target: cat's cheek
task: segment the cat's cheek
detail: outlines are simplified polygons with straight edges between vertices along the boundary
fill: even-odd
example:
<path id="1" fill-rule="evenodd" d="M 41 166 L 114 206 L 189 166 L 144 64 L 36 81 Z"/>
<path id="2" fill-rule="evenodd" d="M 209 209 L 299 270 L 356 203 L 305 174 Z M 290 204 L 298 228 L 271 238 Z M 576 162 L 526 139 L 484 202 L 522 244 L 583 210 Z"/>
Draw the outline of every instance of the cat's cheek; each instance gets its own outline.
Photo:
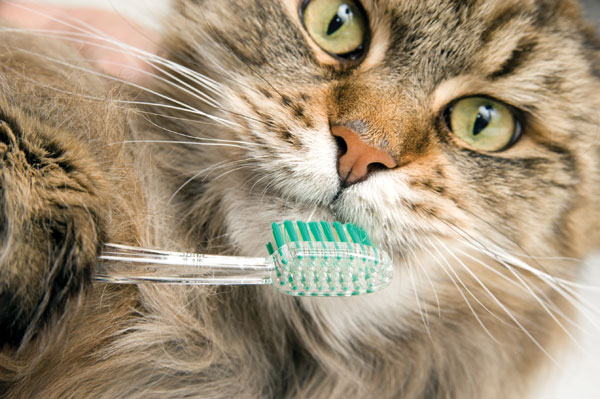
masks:
<path id="1" fill-rule="evenodd" d="M 279 196 L 272 196 L 259 190 L 254 190 L 250 193 L 241 189 L 241 184 L 232 184 L 226 191 L 222 203 L 226 211 L 226 216 L 224 224 L 231 243 L 242 255 L 262 257 L 267 256 L 266 244 L 274 239 L 271 232 L 271 223 L 286 220 L 331 220 L 331 214 L 327 209 L 307 203 L 290 202 L 289 197 L 284 199 Z"/>
<path id="2" fill-rule="evenodd" d="M 239 157 L 260 160 L 255 167 L 243 169 L 244 176 L 227 176 L 227 180 L 231 180 L 230 186 L 235 186 L 238 193 L 244 192 L 249 202 L 255 201 L 264 202 L 265 197 L 274 196 L 284 199 L 289 203 L 320 205 L 328 204 L 334 199 L 340 188 L 340 179 L 337 172 L 337 163 L 338 149 L 334 139 L 326 129 L 303 129 L 295 127 L 289 129 L 289 136 L 291 141 L 285 141 L 275 131 L 262 131 L 258 130 L 253 133 L 261 140 L 249 147 L 247 152 Z M 281 220 L 280 216 L 274 220 Z"/>
<path id="3" fill-rule="evenodd" d="M 275 184 L 282 188 L 281 191 L 285 196 L 289 196 L 297 202 L 304 204 L 329 204 L 336 196 L 340 188 L 340 180 L 337 170 L 337 149 L 334 139 L 328 132 L 308 130 L 296 132 L 302 144 L 302 148 L 298 148 L 289 154 L 282 154 L 281 157 L 284 162 L 288 161 L 291 174 L 283 179 L 277 179 L 278 173 L 274 168 L 272 172 L 276 179 Z"/>

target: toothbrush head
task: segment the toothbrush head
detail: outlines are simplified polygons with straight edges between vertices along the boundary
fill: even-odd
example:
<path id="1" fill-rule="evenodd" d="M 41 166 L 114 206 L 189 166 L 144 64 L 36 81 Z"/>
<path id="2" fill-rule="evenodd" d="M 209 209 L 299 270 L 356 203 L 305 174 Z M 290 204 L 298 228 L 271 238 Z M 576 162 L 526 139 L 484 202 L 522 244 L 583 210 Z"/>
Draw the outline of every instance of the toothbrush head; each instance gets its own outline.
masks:
<path id="1" fill-rule="evenodd" d="M 275 245 L 268 243 L 267 248 L 273 262 L 272 284 L 281 291 L 287 294 L 297 296 L 354 296 L 379 291 L 390 284 L 393 274 L 391 258 L 383 251 L 375 248 L 364 230 L 352 224 L 322 222 L 283 221 L 285 222 L 272 224 Z"/>

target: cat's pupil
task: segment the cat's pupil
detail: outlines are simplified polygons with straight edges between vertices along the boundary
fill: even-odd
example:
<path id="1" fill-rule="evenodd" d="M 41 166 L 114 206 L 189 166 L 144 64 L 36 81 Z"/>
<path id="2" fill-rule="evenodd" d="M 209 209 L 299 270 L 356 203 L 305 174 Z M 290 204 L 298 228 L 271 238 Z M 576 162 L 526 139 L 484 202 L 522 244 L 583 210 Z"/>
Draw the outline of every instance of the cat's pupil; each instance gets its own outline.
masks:
<path id="1" fill-rule="evenodd" d="M 327 31 L 327 35 L 331 35 L 341 28 L 352 16 L 352 10 L 348 4 L 343 4 L 338 7 L 337 12 L 334 17 L 331 21 L 328 27 Z"/>
<path id="2" fill-rule="evenodd" d="M 473 135 L 475 136 L 479 134 L 488 126 L 492 119 L 494 111 L 492 105 L 487 105 L 479 107 L 478 113 L 473 129 Z"/>

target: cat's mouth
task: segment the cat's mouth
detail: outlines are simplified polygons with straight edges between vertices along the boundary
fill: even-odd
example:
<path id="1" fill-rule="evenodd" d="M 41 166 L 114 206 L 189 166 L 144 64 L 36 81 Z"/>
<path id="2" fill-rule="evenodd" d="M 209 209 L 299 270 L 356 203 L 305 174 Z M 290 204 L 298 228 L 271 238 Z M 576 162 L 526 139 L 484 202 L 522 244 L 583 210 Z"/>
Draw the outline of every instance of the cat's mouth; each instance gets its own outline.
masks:
<path id="1" fill-rule="evenodd" d="M 329 202 L 329 207 L 332 209 L 334 209 L 336 204 L 345 190 L 345 186 L 344 188 L 341 184 L 340 186 L 335 194 L 332 198 L 330 204 Z"/>

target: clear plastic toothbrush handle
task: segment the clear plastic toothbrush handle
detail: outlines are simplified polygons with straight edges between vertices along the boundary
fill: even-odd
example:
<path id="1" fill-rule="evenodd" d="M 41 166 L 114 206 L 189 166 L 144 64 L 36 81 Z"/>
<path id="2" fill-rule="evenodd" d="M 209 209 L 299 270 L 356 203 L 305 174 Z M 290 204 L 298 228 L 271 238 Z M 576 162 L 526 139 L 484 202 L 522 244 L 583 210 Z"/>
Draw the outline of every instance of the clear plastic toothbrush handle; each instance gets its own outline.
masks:
<path id="1" fill-rule="evenodd" d="M 105 250 L 99 258 L 101 261 L 94 279 L 101 282 L 129 284 L 150 283 L 182 284 L 195 285 L 251 285 L 272 284 L 271 272 L 274 268 L 271 258 L 263 258 L 209 255 L 149 249 L 110 243 L 105 245 Z"/>

